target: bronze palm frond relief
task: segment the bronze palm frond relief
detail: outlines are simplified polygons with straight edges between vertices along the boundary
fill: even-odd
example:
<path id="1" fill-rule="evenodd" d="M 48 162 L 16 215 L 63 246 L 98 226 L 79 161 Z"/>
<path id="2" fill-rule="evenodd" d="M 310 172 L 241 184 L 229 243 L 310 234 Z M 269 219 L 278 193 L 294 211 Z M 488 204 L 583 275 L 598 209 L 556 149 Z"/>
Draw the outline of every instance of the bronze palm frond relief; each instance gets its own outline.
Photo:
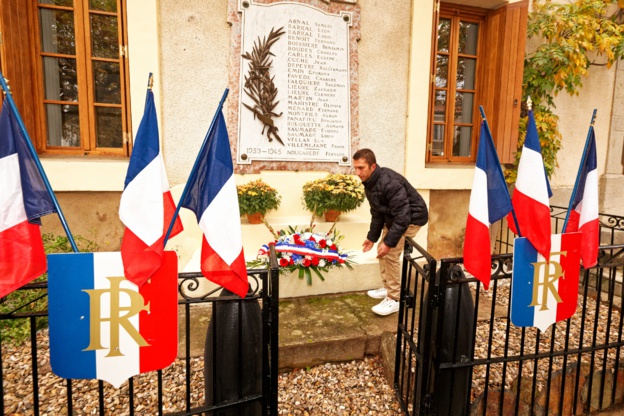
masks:
<path id="1" fill-rule="evenodd" d="M 268 36 L 261 39 L 259 35 L 254 43 L 251 53 L 247 52 L 242 55 L 243 58 L 249 60 L 248 71 L 244 78 L 244 90 L 247 96 L 253 101 L 253 105 L 249 105 L 243 102 L 242 104 L 254 114 L 254 119 L 257 118 L 263 123 L 262 135 L 267 129 L 267 137 L 270 143 L 275 138 L 280 144 L 284 145 L 278 133 L 278 129 L 274 124 L 273 117 L 280 117 L 283 113 L 277 114 L 274 110 L 280 101 L 275 101 L 277 96 L 277 89 L 274 83 L 274 77 L 270 77 L 270 69 L 272 65 L 272 56 L 276 56 L 270 50 L 274 43 L 285 33 L 282 27 L 278 29 L 272 28 Z"/>

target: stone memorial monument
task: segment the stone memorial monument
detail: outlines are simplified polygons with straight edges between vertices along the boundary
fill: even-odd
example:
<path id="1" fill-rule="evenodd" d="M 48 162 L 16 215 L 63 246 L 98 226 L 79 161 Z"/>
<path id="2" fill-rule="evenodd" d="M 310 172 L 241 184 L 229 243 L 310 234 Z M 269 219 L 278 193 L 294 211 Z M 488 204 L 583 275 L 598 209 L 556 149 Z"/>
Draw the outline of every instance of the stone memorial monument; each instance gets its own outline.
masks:
<path id="1" fill-rule="evenodd" d="M 353 28 L 355 24 L 359 27 L 359 11 L 354 0 L 346 1 L 312 0 L 302 1 L 232 0 L 237 8 L 229 13 L 240 26 L 240 38 L 236 37 L 235 26 L 233 32 L 232 61 L 230 82 L 232 98 L 238 101 L 228 114 L 230 137 L 235 136 L 237 172 L 255 172 L 261 169 L 283 169 L 288 161 L 288 169 L 293 169 L 293 164 L 304 163 L 294 169 L 309 169 L 336 170 L 331 167 L 350 166 L 352 149 L 357 143 L 357 37 Z"/>

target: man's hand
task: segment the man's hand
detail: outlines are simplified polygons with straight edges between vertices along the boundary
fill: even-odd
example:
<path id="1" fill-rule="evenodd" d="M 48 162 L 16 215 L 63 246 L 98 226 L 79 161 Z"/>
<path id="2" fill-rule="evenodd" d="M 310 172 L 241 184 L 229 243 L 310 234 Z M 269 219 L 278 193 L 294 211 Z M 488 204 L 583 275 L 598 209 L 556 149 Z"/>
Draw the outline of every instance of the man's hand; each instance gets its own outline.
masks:
<path id="1" fill-rule="evenodd" d="M 371 240 L 366 239 L 362 245 L 364 253 L 372 249 L 374 242 L 370 241 Z"/>
<path id="2" fill-rule="evenodd" d="M 390 247 L 388 247 L 382 240 L 382 242 L 378 244 L 377 251 L 378 253 L 377 258 L 381 258 L 388 254 L 389 250 L 390 252 Z"/>

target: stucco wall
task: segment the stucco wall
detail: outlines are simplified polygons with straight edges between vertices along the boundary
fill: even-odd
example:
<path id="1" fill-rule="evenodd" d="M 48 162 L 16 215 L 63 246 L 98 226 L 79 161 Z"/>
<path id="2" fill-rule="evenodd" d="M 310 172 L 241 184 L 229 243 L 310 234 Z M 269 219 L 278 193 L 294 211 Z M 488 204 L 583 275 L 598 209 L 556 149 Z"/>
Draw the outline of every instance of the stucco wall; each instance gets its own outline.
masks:
<path id="1" fill-rule="evenodd" d="M 404 170 L 408 83 L 408 62 L 409 62 L 411 2 L 407 0 L 384 1 L 372 0 L 358 0 L 361 6 L 361 40 L 359 44 L 360 67 L 360 146 L 370 148 L 375 152 L 380 165 L 391 168 L 399 172 Z"/>
<path id="2" fill-rule="evenodd" d="M 124 228 L 118 216 L 119 203 L 121 194 L 117 192 L 56 192 L 57 199 L 70 230 L 75 238 L 79 237 L 96 244 L 99 251 L 115 251 L 120 249 Z M 58 216 L 54 214 L 42 217 L 42 233 L 50 233 L 62 236 L 66 235 Z"/>
<path id="3" fill-rule="evenodd" d="M 229 37 L 230 28 L 226 20 L 227 2 L 222 0 L 186 0 L 181 2 L 174 0 L 163 0 L 159 2 L 160 30 L 160 62 L 162 95 L 161 99 L 162 131 L 164 155 L 169 181 L 172 186 L 186 181 L 222 95 L 227 86 Z"/>
<path id="4" fill-rule="evenodd" d="M 165 161 L 171 185 L 185 182 L 218 103 L 227 84 L 230 28 L 227 22 L 227 2 L 220 0 L 191 0 L 185 1 L 163 0 L 159 2 L 160 29 L 161 111 Z M 362 35 L 358 47 L 359 58 L 360 126 L 360 147 L 371 147 L 378 155 L 380 163 L 401 172 L 404 168 L 404 160 L 409 44 L 411 5 L 409 0 L 386 2 L 371 0 L 359 0 L 362 23 Z"/>
<path id="5" fill-rule="evenodd" d="M 564 92 L 560 93 L 555 100 L 556 107 L 554 111 L 560 118 L 559 126 L 562 137 L 562 147 L 557 156 L 559 166 L 551 179 L 552 186 L 556 188 L 572 188 L 574 184 L 592 115 L 593 109 L 598 109 L 595 126 L 598 166 L 598 177 L 605 173 L 607 151 L 610 129 L 613 94 L 613 87 L 615 70 L 597 66 L 591 68 L 588 76 L 583 79 L 583 87 L 579 92 L 579 96 L 571 96 Z"/>
<path id="6" fill-rule="evenodd" d="M 431 190 L 429 202 L 430 214 L 428 232 L 428 242 L 427 249 L 430 254 L 436 258 L 440 258 L 457 257 L 462 256 L 463 245 L 470 194 L 470 190 L 459 191 Z"/>
<path id="7" fill-rule="evenodd" d="M 600 206 L 601 212 L 619 215 L 624 215 L 624 195 L 621 191 L 624 187 L 623 157 L 624 137 L 624 65 L 621 59 L 617 64 L 613 101 L 613 109 L 611 119 L 610 137 L 605 166 L 605 173 L 600 179 L 599 187 L 600 197 Z"/>

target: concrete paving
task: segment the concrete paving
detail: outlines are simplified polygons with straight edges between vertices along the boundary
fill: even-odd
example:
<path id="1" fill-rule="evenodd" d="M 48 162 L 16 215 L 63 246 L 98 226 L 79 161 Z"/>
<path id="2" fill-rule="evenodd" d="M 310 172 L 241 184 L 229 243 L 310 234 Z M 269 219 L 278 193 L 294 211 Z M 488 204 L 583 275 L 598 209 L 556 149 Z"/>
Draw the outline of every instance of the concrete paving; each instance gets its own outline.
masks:
<path id="1" fill-rule="evenodd" d="M 363 292 L 344 294 L 326 295 L 319 297 L 300 297 L 281 300 L 279 312 L 279 365 L 282 370 L 297 368 L 304 368 L 335 361 L 346 361 L 356 359 L 363 359 L 365 355 L 381 355 L 381 338 L 384 333 L 397 333 L 398 313 L 383 318 L 375 314 L 370 309 L 381 301 L 370 298 Z"/>

